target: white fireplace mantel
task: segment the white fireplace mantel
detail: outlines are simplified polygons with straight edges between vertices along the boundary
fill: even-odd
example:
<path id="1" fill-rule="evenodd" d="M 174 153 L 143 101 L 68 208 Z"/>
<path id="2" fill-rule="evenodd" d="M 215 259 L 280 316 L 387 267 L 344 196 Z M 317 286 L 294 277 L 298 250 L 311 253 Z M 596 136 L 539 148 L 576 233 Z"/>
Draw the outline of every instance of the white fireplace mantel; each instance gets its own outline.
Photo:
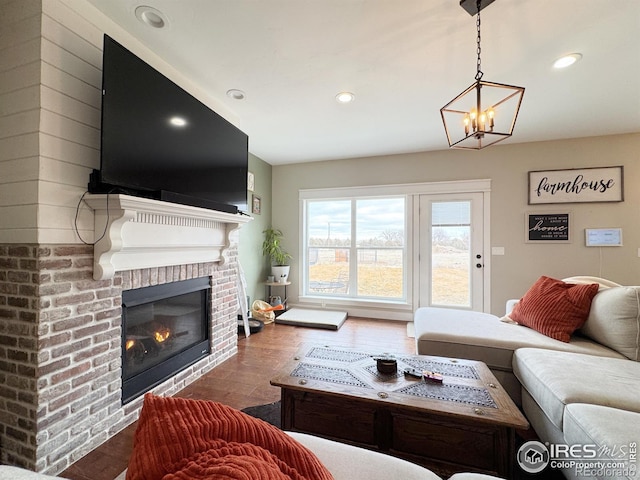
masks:
<path id="1" fill-rule="evenodd" d="M 222 264 L 226 261 L 225 254 L 230 244 L 229 236 L 234 230 L 253 219 L 248 215 L 227 213 L 202 208 L 119 194 L 98 194 L 85 196 L 85 201 L 94 211 L 94 280 L 113 278 L 116 271 L 217 261 Z"/>

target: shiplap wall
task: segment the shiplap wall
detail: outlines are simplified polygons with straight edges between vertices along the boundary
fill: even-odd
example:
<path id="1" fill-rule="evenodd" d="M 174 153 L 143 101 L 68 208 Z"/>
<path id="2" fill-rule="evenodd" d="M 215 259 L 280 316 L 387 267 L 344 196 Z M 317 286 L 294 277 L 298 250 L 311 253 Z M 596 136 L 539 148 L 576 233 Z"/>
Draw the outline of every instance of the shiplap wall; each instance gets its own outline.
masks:
<path id="1" fill-rule="evenodd" d="M 67 244 L 93 241 L 93 215 L 86 205 L 81 205 L 76 231 L 76 209 L 89 180 L 91 169 L 99 168 L 102 49 L 103 34 L 107 33 L 232 123 L 238 124 L 239 119 L 138 41 L 84 0 L 0 0 L 0 164 L 0 243 L 16 243 Z"/>
<path id="2" fill-rule="evenodd" d="M 0 243 L 35 242 L 37 237 L 36 221 L 38 196 L 37 192 L 39 168 L 39 136 L 40 68 L 41 9 L 39 0 L 0 0 L 0 77 Z"/>
<path id="3" fill-rule="evenodd" d="M 102 31 L 88 22 L 66 5 L 56 0 L 44 0 L 42 4 L 40 141 L 40 157 L 38 191 L 37 243 L 74 243 L 79 241 L 74 226 L 76 208 L 82 194 L 86 189 L 91 169 L 99 168 L 102 52 Z M 79 234 L 88 241 L 93 241 L 93 222 L 90 213 L 85 207 L 79 223 Z"/>
<path id="4" fill-rule="evenodd" d="M 0 0 L 0 134 L 0 243 L 79 243 L 74 227 L 76 206 L 86 187 L 91 169 L 99 167 L 102 40 L 102 32 L 58 0 Z M 90 212 L 85 209 L 80 219 L 81 235 L 89 241 L 93 241 L 93 220 Z"/>

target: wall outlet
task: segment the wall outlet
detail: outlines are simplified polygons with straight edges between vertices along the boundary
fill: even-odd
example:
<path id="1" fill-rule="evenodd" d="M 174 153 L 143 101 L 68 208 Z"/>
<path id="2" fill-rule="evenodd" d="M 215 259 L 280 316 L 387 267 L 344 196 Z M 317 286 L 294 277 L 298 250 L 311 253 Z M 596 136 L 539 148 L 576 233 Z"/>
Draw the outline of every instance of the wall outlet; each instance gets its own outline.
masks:
<path id="1" fill-rule="evenodd" d="M 505 249 L 504 247 L 496 246 L 497 247 L 492 247 L 491 251 L 492 253 L 492 255 L 505 255 Z"/>

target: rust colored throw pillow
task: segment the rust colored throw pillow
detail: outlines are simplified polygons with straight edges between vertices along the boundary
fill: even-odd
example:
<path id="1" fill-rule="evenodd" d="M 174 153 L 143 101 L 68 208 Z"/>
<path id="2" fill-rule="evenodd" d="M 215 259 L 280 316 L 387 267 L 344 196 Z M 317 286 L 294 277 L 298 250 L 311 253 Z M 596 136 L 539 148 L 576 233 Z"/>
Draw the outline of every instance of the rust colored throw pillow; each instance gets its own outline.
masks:
<path id="1" fill-rule="evenodd" d="M 126 480 L 211 480 L 216 479 L 239 480 L 333 480 L 332 475 L 310 450 L 274 426 L 217 402 L 158 396 L 146 393 L 134 439 L 134 445 L 126 476 Z"/>
<path id="2" fill-rule="evenodd" d="M 508 316 L 512 320 L 519 324 L 527 326 L 549 337 L 568 343 L 573 332 L 584 324 L 589 315 L 592 299 L 598 292 L 599 284 L 571 284 L 542 275 L 536 282 L 525 294 Z"/>

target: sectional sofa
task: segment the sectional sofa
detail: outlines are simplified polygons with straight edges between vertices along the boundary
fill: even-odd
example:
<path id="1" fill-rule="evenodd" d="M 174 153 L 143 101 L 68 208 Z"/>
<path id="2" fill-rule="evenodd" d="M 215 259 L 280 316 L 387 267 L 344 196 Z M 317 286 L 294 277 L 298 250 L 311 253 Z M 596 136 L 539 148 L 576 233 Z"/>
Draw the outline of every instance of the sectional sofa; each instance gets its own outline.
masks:
<path id="1" fill-rule="evenodd" d="M 213 480 L 217 478 L 247 478 L 267 480 L 295 479 L 304 480 L 385 480 L 391 479 L 414 480 L 442 480 L 435 473 L 416 464 L 388 455 L 302 433 L 286 432 L 232 408 L 216 402 L 170 397 L 161 397 L 147 393 L 136 431 L 133 450 L 126 473 L 121 474 L 116 480 L 151 480 L 166 477 L 196 480 Z M 0 465 L 0 480 L 52 480 L 56 478 L 16 467 Z M 460 473 L 452 476 L 449 480 L 499 480 L 495 477 L 472 473 Z"/>
<path id="2" fill-rule="evenodd" d="M 640 286 L 622 286 L 608 280 L 591 277 L 571 277 L 557 282 L 565 290 L 591 288 L 592 294 L 583 323 L 574 323 L 575 329 L 564 341 L 549 337 L 534 321 L 533 328 L 514 322 L 511 316 L 528 298 L 529 291 L 521 300 L 507 302 L 507 316 L 500 318 L 491 314 L 438 308 L 422 308 L 417 310 L 414 317 L 417 353 L 422 354 L 466 358 L 485 362 L 524 412 L 539 438 L 544 442 L 573 449 L 568 453 L 562 453 L 568 462 L 558 464 L 567 478 L 640 478 L 637 472 L 635 451 L 640 438 Z M 562 304 L 566 299 L 541 302 L 537 312 L 560 321 L 568 316 Z M 568 298 L 568 308 L 573 308 L 577 302 L 575 298 Z M 606 470 L 604 464 L 621 467 Z M 579 462 L 590 471 L 580 470 Z M 589 459 L 601 460 L 600 464 Z"/>

